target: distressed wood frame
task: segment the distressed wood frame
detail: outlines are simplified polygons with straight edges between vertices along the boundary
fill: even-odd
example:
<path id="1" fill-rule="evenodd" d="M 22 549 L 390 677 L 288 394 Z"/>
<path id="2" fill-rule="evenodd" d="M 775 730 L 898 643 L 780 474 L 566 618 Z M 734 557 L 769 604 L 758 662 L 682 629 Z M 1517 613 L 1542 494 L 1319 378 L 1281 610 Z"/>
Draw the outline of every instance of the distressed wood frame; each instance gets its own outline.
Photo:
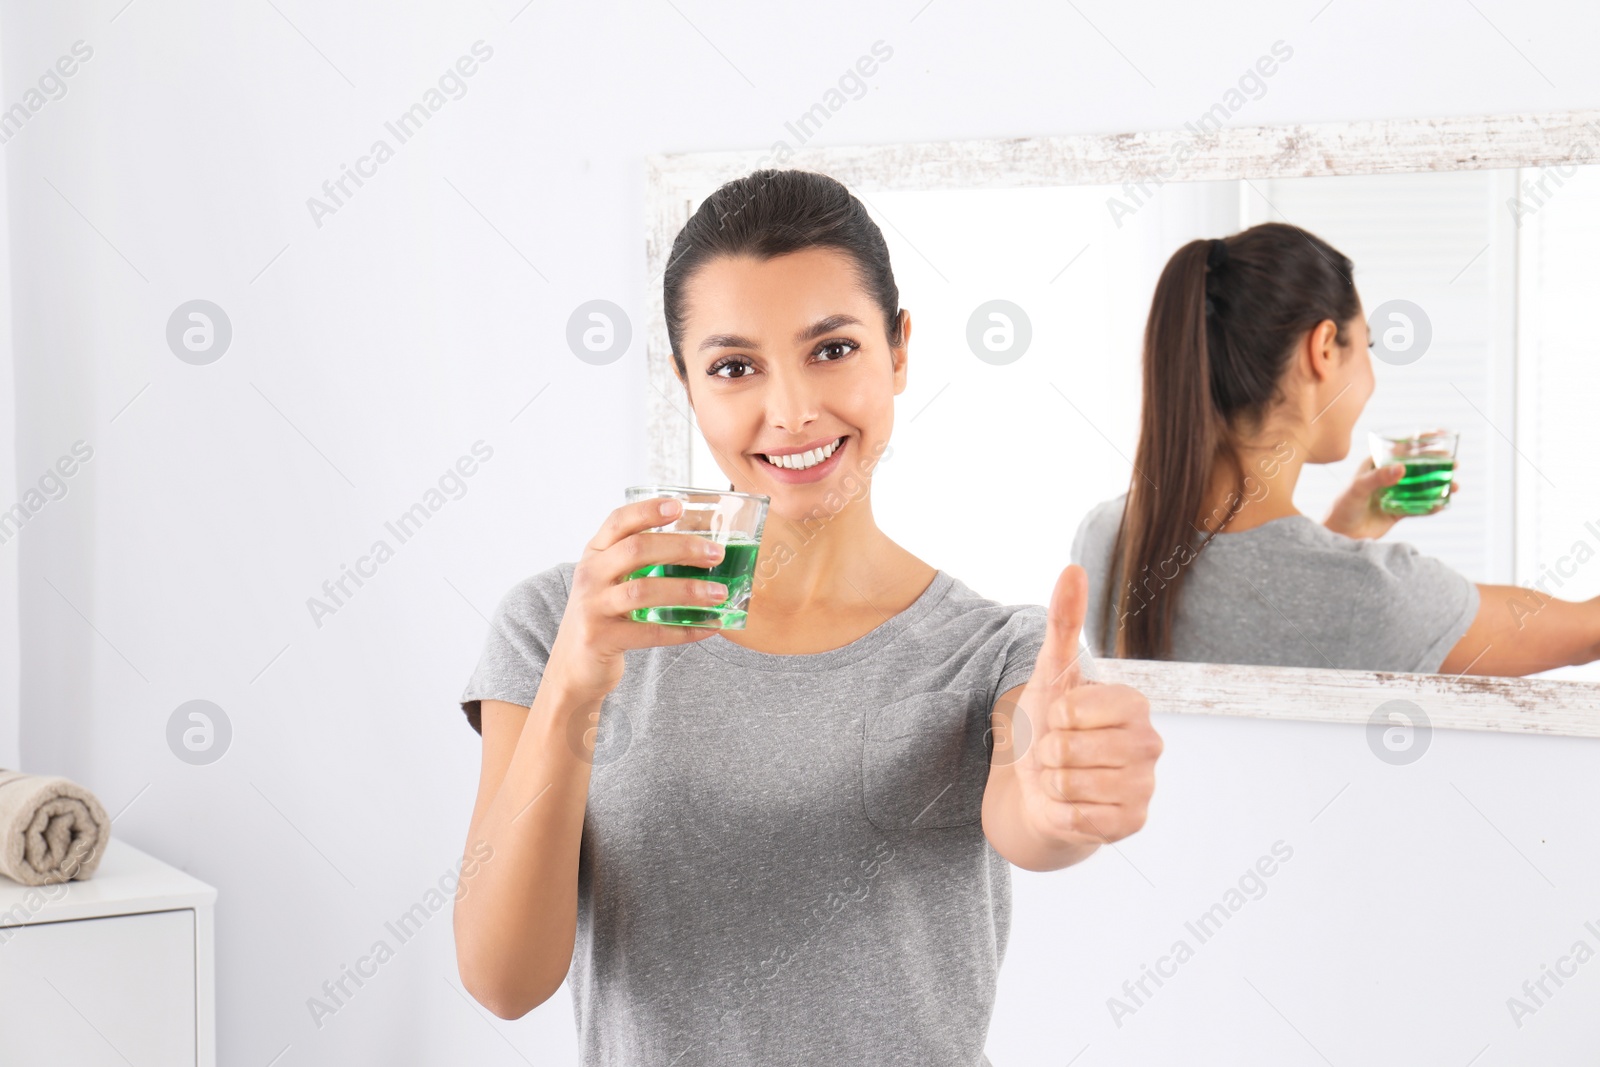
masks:
<path id="1" fill-rule="evenodd" d="M 860 193 L 1141 183 L 1151 188 L 1168 182 L 1568 166 L 1589 163 L 1600 157 L 1600 109 L 1525 115 L 1482 116 L 1169 131 L 809 148 L 778 157 L 762 151 L 707 152 L 650 156 L 647 161 L 647 435 L 650 478 L 665 484 L 687 483 L 694 428 L 672 366 L 660 286 L 673 240 L 701 199 L 726 181 L 770 165 L 826 172 Z M 1390 722 L 1379 709 L 1394 699 L 1412 703 L 1430 727 L 1600 737 L 1600 684 L 1545 680 L 1105 659 L 1098 662 L 1106 679 L 1134 685 L 1149 697 L 1153 710 L 1342 723 Z"/>

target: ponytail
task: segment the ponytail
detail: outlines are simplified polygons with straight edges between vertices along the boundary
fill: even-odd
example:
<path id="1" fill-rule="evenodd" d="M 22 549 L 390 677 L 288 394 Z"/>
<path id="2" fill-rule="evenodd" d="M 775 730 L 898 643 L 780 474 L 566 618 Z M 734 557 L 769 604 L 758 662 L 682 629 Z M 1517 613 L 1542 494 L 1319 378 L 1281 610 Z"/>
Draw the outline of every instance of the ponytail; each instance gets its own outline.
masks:
<path id="1" fill-rule="evenodd" d="M 1224 457 L 1241 489 L 1246 477 L 1234 434 L 1241 419 L 1259 425 L 1277 394 L 1279 382 L 1299 337 L 1322 321 L 1334 320 L 1339 343 L 1345 343 L 1345 325 L 1360 312 L 1349 259 L 1310 233 L 1285 223 L 1264 223 L 1227 238 L 1189 241 L 1171 257 L 1157 281 L 1144 336 L 1142 412 L 1134 470 L 1110 557 L 1115 580 L 1108 580 L 1101 607 L 1102 629 L 1113 656 L 1165 660 L 1171 653 L 1172 626 L 1187 566 L 1236 515 L 1243 500 L 1236 493 L 1225 515 L 1197 526 L 1217 457 Z M 1119 619 L 1115 631 L 1111 627 L 1113 605 Z"/>

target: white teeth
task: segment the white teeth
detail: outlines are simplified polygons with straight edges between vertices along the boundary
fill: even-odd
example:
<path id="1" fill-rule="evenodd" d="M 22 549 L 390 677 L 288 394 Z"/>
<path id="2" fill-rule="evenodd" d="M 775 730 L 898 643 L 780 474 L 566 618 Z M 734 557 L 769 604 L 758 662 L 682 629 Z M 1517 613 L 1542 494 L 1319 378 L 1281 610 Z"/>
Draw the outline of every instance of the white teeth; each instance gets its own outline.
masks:
<path id="1" fill-rule="evenodd" d="M 840 444 L 842 437 L 825 446 L 804 453 L 779 456 L 764 456 L 769 462 L 787 469 L 802 470 L 810 468 L 830 457 Z"/>

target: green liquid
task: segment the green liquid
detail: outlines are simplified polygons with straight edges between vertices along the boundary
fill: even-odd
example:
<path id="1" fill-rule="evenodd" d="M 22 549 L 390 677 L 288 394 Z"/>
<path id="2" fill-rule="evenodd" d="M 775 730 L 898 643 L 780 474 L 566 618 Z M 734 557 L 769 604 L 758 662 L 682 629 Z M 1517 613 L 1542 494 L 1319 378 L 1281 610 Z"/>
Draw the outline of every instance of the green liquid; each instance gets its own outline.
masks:
<path id="1" fill-rule="evenodd" d="M 1447 502 L 1455 464 L 1454 459 L 1447 457 L 1426 457 L 1410 460 L 1403 460 L 1406 470 L 1400 481 L 1383 491 L 1380 500 L 1380 507 L 1391 514 L 1404 515 L 1426 514 L 1443 502 Z"/>
<path id="2" fill-rule="evenodd" d="M 629 617 L 635 621 L 729 629 L 744 629 L 760 542 L 736 540 L 723 543 L 725 556 L 711 568 L 680 564 L 654 564 L 635 571 L 628 578 L 653 577 L 688 578 L 715 581 L 728 587 L 728 597 L 719 605 L 656 606 L 631 610 Z M 705 536 L 688 532 L 685 536 Z"/>

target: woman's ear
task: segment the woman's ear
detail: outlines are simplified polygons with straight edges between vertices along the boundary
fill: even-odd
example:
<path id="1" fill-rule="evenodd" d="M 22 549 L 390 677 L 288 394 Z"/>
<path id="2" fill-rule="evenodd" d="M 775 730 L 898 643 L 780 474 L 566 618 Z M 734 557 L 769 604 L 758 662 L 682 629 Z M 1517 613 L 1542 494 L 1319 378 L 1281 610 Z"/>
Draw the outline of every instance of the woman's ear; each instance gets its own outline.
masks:
<path id="1" fill-rule="evenodd" d="M 683 386 L 685 399 L 692 412 L 694 409 L 694 402 L 691 390 L 685 377 L 680 377 L 680 382 Z"/>
<path id="2" fill-rule="evenodd" d="M 903 391 L 906 383 L 908 351 L 911 329 L 911 319 L 909 311 L 901 308 L 897 316 L 899 343 L 891 347 L 891 358 L 894 383 L 894 393 L 898 395 Z"/>
<path id="3" fill-rule="evenodd" d="M 1307 334 L 1306 345 L 1310 371 L 1314 380 L 1320 381 L 1329 375 L 1337 362 L 1337 344 L 1338 326 L 1332 319 L 1325 319 L 1314 326 Z"/>

